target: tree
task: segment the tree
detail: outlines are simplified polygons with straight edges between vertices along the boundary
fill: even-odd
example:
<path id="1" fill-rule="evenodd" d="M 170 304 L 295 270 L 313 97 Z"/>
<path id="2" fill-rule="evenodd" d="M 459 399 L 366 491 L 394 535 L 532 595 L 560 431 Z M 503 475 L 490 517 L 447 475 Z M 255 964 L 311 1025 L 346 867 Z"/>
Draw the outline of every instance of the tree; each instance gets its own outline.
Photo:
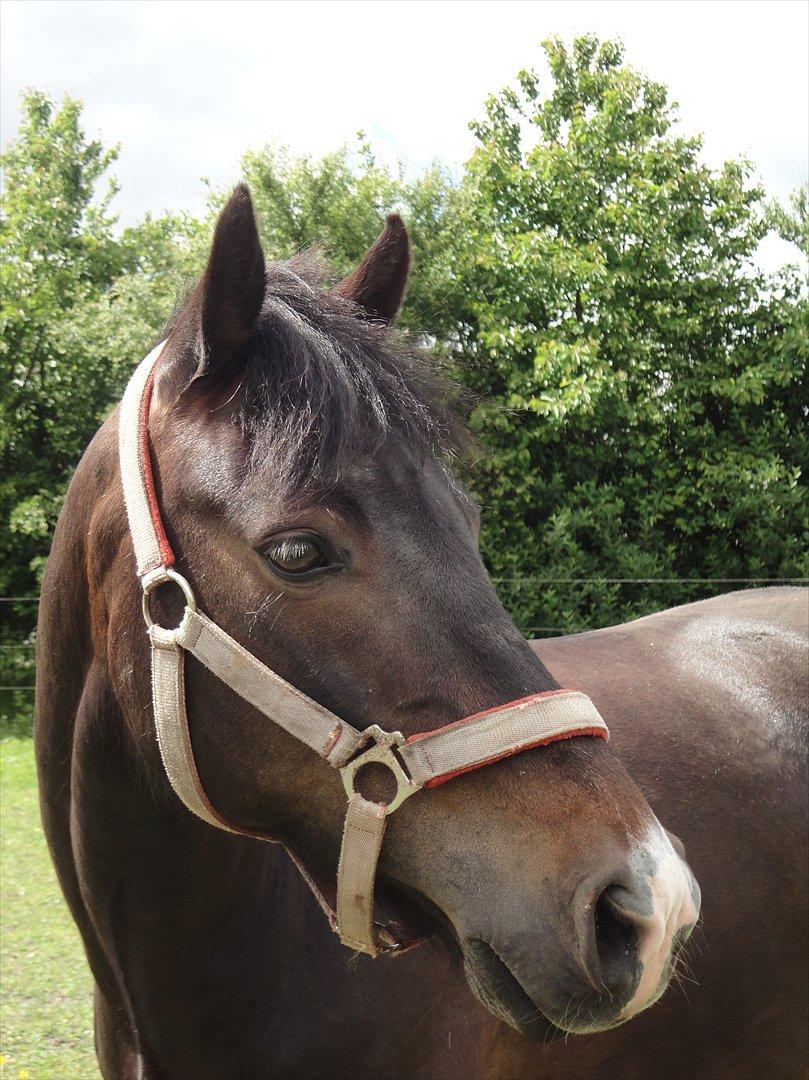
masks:
<path id="1" fill-rule="evenodd" d="M 770 205 L 771 225 L 781 237 L 791 243 L 795 244 L 805 257 L 809 260 L 809 180 L 791 194 L 789 207 L 784 207 L 775 202 Z"/>
<path id="2" fill-rule="evenodd" d="M 464 179 L 464 243 L 455 272 L 462 291 L 457 340 L 460 372 L 481 399 L 473 421 L 492 450 L 476 479 L 486 512 L 482 548 L 495 577 L 654 579 L 794 576 L 807 573 L 806 489 L 799 485 L 807 451 L 803 393 L 807 356 L 807 300 L 796 273 L 788 271 L 769 281 L 753 269 L 752 255 L 770 223 L 761 190 L 749 183 L 750 166 L 732 161 L 716 173 L 700 162 L 700 139 L 677 136 L 665 88 L 624 66 L 621 46 L 584 36 L 569 51 L 557 39 L 544 43 L 552 80 L 547 94 L 535 72 L 521 72 L 516 86 L 488 99 L 484 118 L 472 126 L 479 142 Z M 520 626 L 599 626 L 713 591 L 712 585 L 633 588 L 617 584 L 547 584 L 522 591 L 503 583 L 504 592 Z"/>
<path id="3" fill-rule="evenodd" d="M 121 268 L 107 207 L 112 187 L 98 206 L 91 204 L 96 185 L 117 152 L 85 140 L 80 127 L 80 105 L 67 99 L 58 110 L 41 92 L 24 96 L 19 137 L 4 154 L 5 192 L 0 229 L 4 256 L 0 270 L 2 290 L 0 354 L 4 370 L 0 401 L 0 492 L 4 518 L 0 538 L 0 593 L 25 596 L 36 592 L 36 569 L 44 554 L 61 500 L 63 482 L 74 464 L 87 428 L 87 414 L 99 394 L 108 401 L 108 392 L 99 385 L 86 387 L 64 344 L 63 322 L 77 303 L 106 284 Z M 32 609 L 20 606 L 4 624 L 6 633 L 16 633 L 23 619 L 30 624 Z"/>
<path id="4" fill-rule="evenodd" d="M 70 475 L 108 408 L 117 399 L 136 361 L 156 339 L 173 305 L 181 262 L 177 255 L 185 223 L 173 219 L 151 220 L 116 237 L 109 202 L 117 188 L 110 180 L 99 199 L 96 193 L 118 152 L 83 136 L 80 103 L 67 98 L 59 106 L 38 91 L 23 96 L 20 134 L 3 155 L 5 188 L 0 230 L 4 255 L 0 271 L 3 381 L 0 390 L 0 503 L 3 519 L 0 531 L 0 595 L 35 596 L 53 528 Z M 18 645 L 36 617 L 33 605 L 20 603 L 4 611 L 2 643 Z M 7 671 L 20 668 L 17 654 Z"/>
<path id="5" fill-rule="evenodd" d="M 809 312 L 806 284 L 795 267 L 766 277 L 752 263 L 758 242 L 771 227 L 806 250 L 807 190 L 797 193 L 790 209 L 768 206 L 743 161 L 712 171 L 700 161 L 700 139 L 679 136 L 665 88 L 625 66 L 620 45 L 584 36 L 568 49 L 556 40 L 545 42 L 550 80 L 524 70 L 515 85 L 490 98 L 474 129 L 478 146 L 459 177 L 437 164 L 418 176 L 380 164 L 364 138 L 315 160 L 270 146 L 244 155 L 243 174 L 252 187 L 268 257 L 284 258 L 321 243 L 337 276 L 355 266 L 392 209 L 403 213 L 411 233 L 415 267 L 403 325 L 427 338 L 476 397 L 471 420 L 487 453 L 468 475 L 483 507 L 482 551 L 520 628 L 604 625 L 727 587 L 724 583 L 681 585 L 667 579 L 805 576 L 808 572 L 805 421 Z M 21 131 L 4 156 L 2 324 L 0 594 L 33 596 L 66 484 L 79 457 L 141 356 L 158 340 L 183 288 L 202 267 L 212 218 L 224 193 L 212 192 L 207 222 L 172 214 L 118 232 L 108 204 L 115 184 L 102 185 L 117 152 L 83 136 L 78 102 L 55 103 L 35 91 L 24 98 Z M 33 607 L 13 607 L 1 640 L 16 643 L 33 626 Z M 597 582 L 514 583 L 535 575 L 545 579 L 598 578 Z M 664 579 L 660 585 L 633 586 L 605 579 Z"/>
<path id="6" fill-rule="evenodd" d="M 269 145 L 259 151 L 246 153 L 242 161 L 242 173 L 252 192 L 266 252 L 274 259 L 284 259 L 310 248 L 321 247 L 338 275 L 346 274 L 357 265 L 379 233 L 386 214 L 398 210 L 407 221 L 417 273 L 413 274 L 401 323 L 408 328 L 435 334 L 449 331 L 455 321 L 451 301 L 448 297 L 449 263 L 455 219 L 451 198 L 455 186 L 449 172 L 436 163 L 414 179 L 407 179 L 401 166 L 394 170 L 380 164 L 361 132 L 354 147 L 344 146 L 316 160 L 303 156 L 293 157 L 285 148 Z M 220 191 L 211 204 L 216 212 L 228 193 Z"/>

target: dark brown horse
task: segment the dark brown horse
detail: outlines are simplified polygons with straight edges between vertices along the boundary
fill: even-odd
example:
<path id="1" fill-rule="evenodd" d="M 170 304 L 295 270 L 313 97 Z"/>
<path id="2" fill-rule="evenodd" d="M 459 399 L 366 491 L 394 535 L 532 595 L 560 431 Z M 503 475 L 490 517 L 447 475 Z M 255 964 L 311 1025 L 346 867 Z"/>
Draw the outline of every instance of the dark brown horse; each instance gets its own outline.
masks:
<path id="1" fill-rule="evenodd" d="M 531 649 L 502 610 L 476 551 L 477 512 L 444 463 L 456 433 L 446 389 L 388 325 L 400 306 L 409 269 L 407 233 L 395 217 L 357 271 L 327 294 L 306 262 L 265 267 L 247 191 L 239 188 L 222 214 L 205 275 L 174 324 L 158 372 L 150 419 L 160 501 L 183 571 L 208 615 L 282 676 L 355 725 L 415 732 L 560 684 L 587 690 L 612 726 L 612 744 L 583 736 L 524 753 L 415 796 L 392 815 L 379 868 L 380 904 L 427 941 L 398 959 L 354 957 L 340 945 L 283 848 L 215 830 L 188 813 L 171 791 L 155 744 L 147 647 L 118 470 L 115 414 L 104 424 L 76 472 L 57 530 L 43 590 L 39 624 L 36 742 L 45 829 L 58 873 L 94 974 L 97 1053 L 106 1078 L 796 1076 L 805 1068 L 806 828 L 802 782 L 806 595 L 797 589 L 740 594 Z M 194 752 L 205 790 L 230 821 L 278 837 L 318 882 L 335 878 L 344 796 L 336 775 L 192 660 L 185 681 Z M 694 982 L 623 1026 L 661 996 L 701 903 L 681 845 L 663 830 L 630 773 L 665 823 L 684 836 L 705 896 L 705 928 L 690 959 Z"/>

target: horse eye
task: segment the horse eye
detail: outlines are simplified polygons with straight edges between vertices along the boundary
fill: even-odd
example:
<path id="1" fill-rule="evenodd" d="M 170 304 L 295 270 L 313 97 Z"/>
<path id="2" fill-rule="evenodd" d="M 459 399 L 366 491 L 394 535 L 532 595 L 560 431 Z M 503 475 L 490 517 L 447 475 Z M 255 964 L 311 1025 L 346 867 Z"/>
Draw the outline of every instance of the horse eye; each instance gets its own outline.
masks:
<path id="1" fill-rule="evenodd" d="M 302 575 L 329 564 L 318 544 L 306 537 L 288 537 L 280 540 L 275 543 L 265 552 L 266 556 L 275 569 L 285 575 Z"/>

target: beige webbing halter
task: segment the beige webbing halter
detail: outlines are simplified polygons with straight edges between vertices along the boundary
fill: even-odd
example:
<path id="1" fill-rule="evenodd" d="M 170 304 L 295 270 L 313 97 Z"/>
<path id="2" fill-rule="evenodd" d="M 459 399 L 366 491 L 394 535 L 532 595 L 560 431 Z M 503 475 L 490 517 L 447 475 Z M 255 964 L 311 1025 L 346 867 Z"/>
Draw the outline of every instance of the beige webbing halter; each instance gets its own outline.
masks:
<path id="1" fill-rule="evenodd" d="M 126 390 L 121 407 L 119 425 L 120 464 L 127 514 L 143 593 L 143 611 L 151 644 L 152 697 L 158 745 L 169 782 L 186 807 L 207 823 L 227 831 L 266 840 L 274 839 L 229 823 L 211 803 L 204 791 L 195 763 L 184 700 L 184 656 L 187 651 L 240 696 L 339 770 L 349 800 L 338 869 L 336 915 L 303 867 L 298 865 L 344 945 L 370 955 L 401 949 L 401 944 L 374 921 L 374 880 L 387 817 L 411 794 L 530 748 L 579 735 L 608 736 L 607 726 L 588 697 L 577 691 L 559 690 L 538 694 L 471 716 L 436 730 L 410 736 L 384 731 L 374 724 L 361 732 L 277 675 L 198 610 L 190 584 L 172 569 L 174 556 L 163 526 L 153 477 L 148 427 L 154 368 L 164 347 L 161 343 L 138 366 Z M 187 604 L 179 626 L 171 630 L 154 624 L 150 610 L 151 591 L 169 581 L 180 586 Z M 354 787 L 356 774 L 370 762 L 380 762 L 393 773 L 397 786 L 396 796 L 387 804 L 368 801 Z"/>

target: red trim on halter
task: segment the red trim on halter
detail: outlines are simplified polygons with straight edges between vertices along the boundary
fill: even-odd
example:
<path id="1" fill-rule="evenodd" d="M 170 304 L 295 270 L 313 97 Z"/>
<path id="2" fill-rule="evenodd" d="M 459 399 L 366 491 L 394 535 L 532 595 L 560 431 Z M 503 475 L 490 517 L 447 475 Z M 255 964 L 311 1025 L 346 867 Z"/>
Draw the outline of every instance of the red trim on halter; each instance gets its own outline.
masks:
<path id="1" fill-rule="evenodd" d="M 579 729 L 566 731 L 526 745 L 514 747 L 498 755 L 473 764 L 436 777 L 426 782 L 425 788 L 433 788 L 464 774 L 490 765 L 522 752 L 579 736 L 594 736 L 606 740 L 610 737 L 605 730 L 599 727 L 586 727 Z"/>
<path id="2" fill-rule="evenodd" d="M 432 730 L 411 735 L 406 739 L 406 743 L 410 744 L 439 733 L 458 728 L 492 713 L 502 712 L 507 709 L 556 696 L 568 694 L 577 692 L 569 689 L 560 688 L 553 690 L 534 694 L 473 714 L 456 721 Z"/>
<path id="3" fill-rule="evenodd" d="M 140 462 L 147 494 L 151 518 L 157 536 L 163 567 L 170 567 L 175 563 L 175 557 L 167 537 L 160 513 L 156 492 L 149 441 L 149 412 L 153 388 L 155 367 L 149 373 L 142 397 L 139 420 L 139 440 Z"/>

